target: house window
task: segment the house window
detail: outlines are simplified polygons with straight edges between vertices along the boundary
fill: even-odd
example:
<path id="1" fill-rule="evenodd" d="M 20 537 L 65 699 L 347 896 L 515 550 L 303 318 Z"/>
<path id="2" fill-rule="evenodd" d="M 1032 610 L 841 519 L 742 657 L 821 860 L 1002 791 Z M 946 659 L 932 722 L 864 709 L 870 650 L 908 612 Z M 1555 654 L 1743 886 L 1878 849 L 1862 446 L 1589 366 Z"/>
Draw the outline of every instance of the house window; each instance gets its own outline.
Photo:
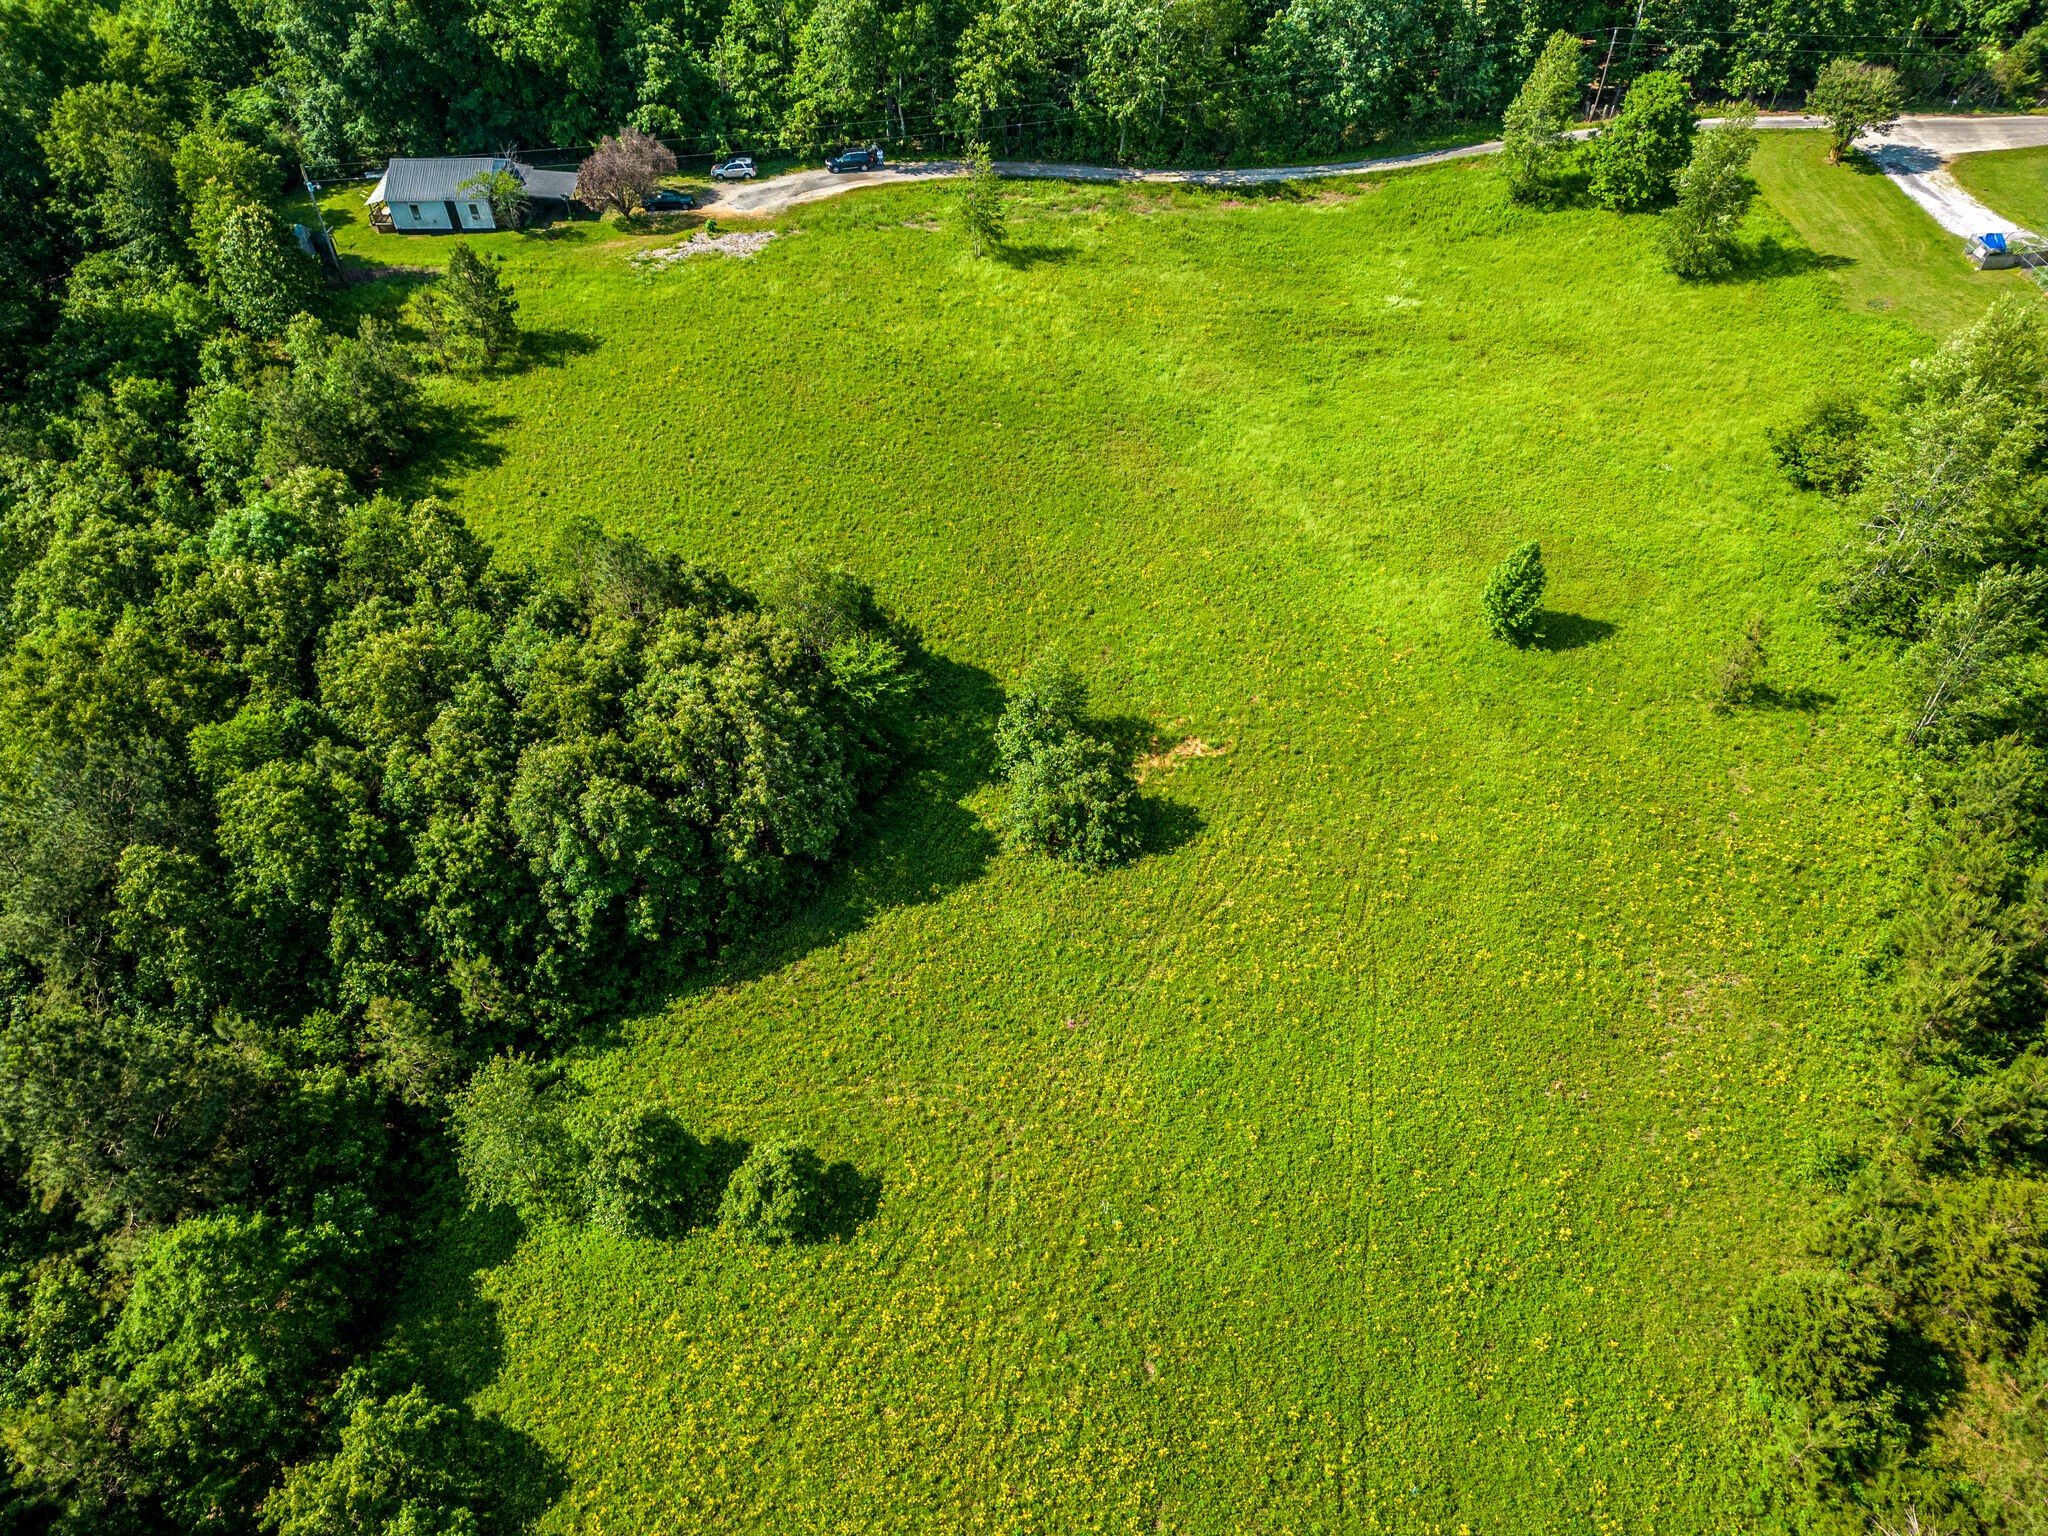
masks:
<path id="1" fill-rule="evenodd" d="M 473 203 L 468 205 L 470 215 L 473 219 L 480 217 L 478 206 Z"/>
<path id="2" fill-rule="evenodd" d="M 417 221 L 420 217 L 420 212 L 419 205 L 414 204 L 408 205 L 410 217 Z"/>

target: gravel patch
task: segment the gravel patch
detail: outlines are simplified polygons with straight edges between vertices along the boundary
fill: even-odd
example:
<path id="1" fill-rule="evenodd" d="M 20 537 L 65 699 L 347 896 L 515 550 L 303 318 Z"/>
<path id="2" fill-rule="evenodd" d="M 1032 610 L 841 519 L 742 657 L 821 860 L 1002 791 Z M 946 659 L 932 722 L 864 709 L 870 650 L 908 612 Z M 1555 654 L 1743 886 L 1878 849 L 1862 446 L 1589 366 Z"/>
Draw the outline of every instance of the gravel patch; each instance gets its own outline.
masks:
<path id="1" fill-rule="evenodd" d="M 651 269 L 664 269 L 690 257 L 713 254 L 749 260 L 779 234 L 771 230 L 708 234 L 700 230 L 676 245 L 648 249 L 634 254 L 628 259 Z"/>

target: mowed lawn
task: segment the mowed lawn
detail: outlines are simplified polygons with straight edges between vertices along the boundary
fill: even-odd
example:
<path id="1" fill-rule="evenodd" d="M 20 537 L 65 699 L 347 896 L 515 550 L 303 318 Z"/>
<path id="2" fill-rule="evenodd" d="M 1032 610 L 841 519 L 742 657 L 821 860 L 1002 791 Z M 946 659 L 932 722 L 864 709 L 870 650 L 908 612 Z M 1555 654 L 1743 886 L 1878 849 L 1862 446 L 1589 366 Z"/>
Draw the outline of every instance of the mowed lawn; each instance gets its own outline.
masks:
<path id="1" fill-rule="evenodd" d="M 472 1217 L 422 1260 L 407 1336 L 525 1442 L 547 1532 L 1708 1532 L 1743 1528 L 1731 1310 L 1757 1277 L 1792 1261 L 1815 1153 L 1872 1123 L 1874 962 L 1904 838 L 1885 763 L 1886 670 L 1837 649 L 1814 616 L 1835 514 L 1775 477 L 1762 430 L 1820 384 L 1872 384 L 1929 337 L 1865 307 L 1766 209 L 1747 279 L 1688 288 L 1662 272 L 1651 220 L 1511 210 L 1486 163 L 1258 195 L 1041 185 L 1015 190 L 1009 257 L 976 263 L 951 225 L 951 189 L 916 185 L 800 208 L 761 255 L 642 274 L 626 258 L 656 238 L 493 236 L 547 361 L 513 377 L 434 387 L 458 418 L 434 470 L 445 495 L 509 550 L 538 555 L 563 514 L 582 513 L 751 578 L 794 549 L 849 563 L 924 634 L 937 660 L 930 739 L 837 877 L 802 917 L 584 1053 L 576 1070 L 600 1101 L 665 1100 L 703 1137 L 801 1139 L 870 1182 L 872 1217 L 832 1242 L 763 1251 L 708 1229 L 668 1244 Z M 1000 851 L 986 740 L 1004 683 L 1044 646 L 1062 647 L 1092 679 L 1101 710 L 1192 751 L 1146 774 L 1148 855 L 1095 879 Z M 1477 600 L 1490 566 L 1532 537 L 1552 570 L 1547 643 L 1519 652 L 1482 635 Z M 1712 708 L 1716 662 L 1756 614 L 1773 624 L 1768 698 L 1731 715 Z M 447 248 L 353 228 L 343 240 L 378 262 L 431 263 Z"/>
<path id="2" fill-rule="evenodd" d="M 1979 200 L 2018 223 L 2037 232 L 2048 231 L 2048 148 L 2030 148 L 1960 156 L 1949 167 L 1955 178 Z"/>

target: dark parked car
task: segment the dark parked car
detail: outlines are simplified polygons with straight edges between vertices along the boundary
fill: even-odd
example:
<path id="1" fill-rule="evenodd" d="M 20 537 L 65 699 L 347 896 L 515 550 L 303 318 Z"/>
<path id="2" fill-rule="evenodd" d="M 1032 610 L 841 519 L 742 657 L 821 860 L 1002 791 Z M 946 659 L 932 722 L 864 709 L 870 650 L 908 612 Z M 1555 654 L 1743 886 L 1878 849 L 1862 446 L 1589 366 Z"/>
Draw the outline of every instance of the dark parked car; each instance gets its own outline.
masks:
<path id="1" fill-rule="evenodd" d="M 649 195 L 643 205 L 647 212 L 668 212 L 694 209 L 697 205 L 694 194 L 667 189 L 660 189 Z"/>
<path id="2" fill-rule="evenodd" d="M 826 160 L 826 169 L 833 173 L 868 171 L 882 168 L 884 164 L 883 152 L 876 145 L 862 148 L 848 149 Z"/>
<path id="3" fill-rule="evenodd" d="M 758 175 L 753 157 L 746 155 L 737 155 L 714 166 L 710 174 L 714 180 L 753 179 Z"/>

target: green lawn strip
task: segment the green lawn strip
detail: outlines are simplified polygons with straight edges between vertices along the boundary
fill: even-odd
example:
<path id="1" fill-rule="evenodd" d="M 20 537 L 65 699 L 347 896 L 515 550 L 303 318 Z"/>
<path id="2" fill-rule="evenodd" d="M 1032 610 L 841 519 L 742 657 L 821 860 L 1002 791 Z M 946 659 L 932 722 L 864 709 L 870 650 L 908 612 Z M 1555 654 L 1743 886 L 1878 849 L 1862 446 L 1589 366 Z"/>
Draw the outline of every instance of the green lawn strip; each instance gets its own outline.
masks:
<path id="1" fill-rule="evenodd" d="M 2048 146 L 1958 156 L 1949 164 L 1950 173 L 1974 196 L 2011 220 L 2038 232 L 2048 231 Z"/>
<path id="2" fill-rule="evenodd" d="M 882 1182 L 877 1213 L 849 1242 L 765 1252 L 709 1230 L 666 1245 L 573 1231 L 448 1252 L 424 1271 L 413 1329 L 453 1336 L 479 1400 L 557 1457 L 568 1484 L 547 1529 L 1432 1530 L 1734 1530 L 1724 1424 L 1733 1301 L 1787 1256 L 1806 1146 L 1867 1110 L 1865 955 L 1891 880 L 1882 695 L 1812 617 L 1834 514 L 1775 478 L 1760 433 L 1819 377 L 1869 385 L 1924 343 L 1907 328 L 1843 308 L 1843 274 L 1773 257 L 1767 277 L 1689 288 L 1662 273 L 1651 220 L 1509 209 L 1485 163 L 1261 195 L 1037 185 L 1015 198 L 1010 260 L 975 263 L 949 228 L 950 192 L 916 185 L 801 208 L 760 256 L 639 273 L 623 239 L 494 236 L 550 362 L 499 379 L 434 385 L 453 422 L 432 480 L 506 546 L 537 552 L 562 514 L 580 511 L 748 576 L 799 547 L 856 565 L 943 658 L 943 728 L 816 908 L 579 1064 L 601 1097 L 667 1099 L 702 1136 L 800 1138 Z M 1154 853 L 1097 880 L 998 853 L 982 740 L 1001 680 L 1055 642 L 1095 679 L 1101 710 L 1229 748 L 1149 778 Z M 1544 543 L 1552 647 L 1518 652 L 1480 637 L 1476 598 L 1490 566 L 1524 536 Z M 1712 665 L 1756 611 L 1777 625 L 1776 707 L 1712 714 Z M 1841 248 L 1870 184 L 1842 171 Z M 1766 139 L 1767 187 L 1805 163 Z"/>
<path id="3" fill-rule="evenodd" d="M 2027 279 L 2018 272 L 1977 272 L 1967 264 L 1960 240 L 1943 230 L 1860 154 L 1835 167 L 1825 161 L 1826 137 L 1819 133 L 1770 131 L 1760 134 L 1753 170 L 1767 201 L 1832 273 L 1850 310 L 1893 314 L 1931 336 L 1943 335 L 1978 315 L 1991 299 Z"/>

